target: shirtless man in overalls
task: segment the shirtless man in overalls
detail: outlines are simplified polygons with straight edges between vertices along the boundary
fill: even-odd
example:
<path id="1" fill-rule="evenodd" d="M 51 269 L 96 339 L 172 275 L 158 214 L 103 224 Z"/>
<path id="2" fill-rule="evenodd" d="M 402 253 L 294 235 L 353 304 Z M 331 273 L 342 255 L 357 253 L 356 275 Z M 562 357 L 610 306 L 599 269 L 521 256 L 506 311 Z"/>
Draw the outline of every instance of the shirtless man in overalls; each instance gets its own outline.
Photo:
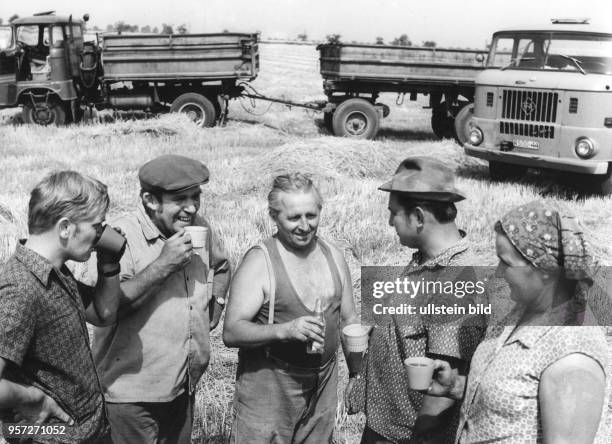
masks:
<path id="1" fill-rule="evenodd" d="M 277 233 L 247 252 L 231 285 L 223 336 L 226 346 L 240 348 L 235 403 L 236 416 L 232 429 L 231 443 L 331 443 L 337 405 L 337 351 L 342 326 L 359 322 L 352 294 L 352 283 L 346 261 L 338 249 L 317 236 L 321 207 L 321 197 L 310 179 L 299 173 L 277 177 L 268 198 L 270 215 L 277 227 Z M 306 352 L 309 341 L 323 344 L 321 353 L 313 354 Z M 325 326 L 315 315 L 316 299 L 321 299 Z"/>

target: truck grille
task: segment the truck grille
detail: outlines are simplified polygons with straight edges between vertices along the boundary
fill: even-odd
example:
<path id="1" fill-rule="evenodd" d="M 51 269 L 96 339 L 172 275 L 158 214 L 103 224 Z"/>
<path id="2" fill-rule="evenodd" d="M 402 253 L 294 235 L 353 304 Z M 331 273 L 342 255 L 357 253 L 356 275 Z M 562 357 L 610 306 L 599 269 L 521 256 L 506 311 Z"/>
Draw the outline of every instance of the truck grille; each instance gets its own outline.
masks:
<path id="1" fill-rule="evenodd" d="M 502 121 L 500 124 L 500 134 L 521 136 L 538 138 L 553 139 L 554 137 L 554 125 L 547 125 L 523 123 L 509 122 Z"/>
<path id="2" fill-rule="evenodd" d="M 538 122 L 548 122 L 552 123 L 556 122 L 557 115 L 558 93 L 554 92 L 543 92 L 524 90 L 503 90 L 502 118 L 507 119 Z"/>

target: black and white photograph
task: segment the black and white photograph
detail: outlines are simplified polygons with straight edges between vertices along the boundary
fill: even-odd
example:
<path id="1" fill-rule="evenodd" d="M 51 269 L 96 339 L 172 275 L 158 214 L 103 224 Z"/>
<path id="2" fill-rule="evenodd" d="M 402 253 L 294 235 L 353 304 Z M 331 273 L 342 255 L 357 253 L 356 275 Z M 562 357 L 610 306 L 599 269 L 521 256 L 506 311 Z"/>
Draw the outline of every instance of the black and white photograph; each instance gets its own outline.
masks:
<path id="1" fill-rule="evenodd" d="M 127 0 L 123 1 L 5 0 L 0 3 L 0 444 L 612 444 L 612 4 L 605 0 L 426 1 L 374 0 Z"/>

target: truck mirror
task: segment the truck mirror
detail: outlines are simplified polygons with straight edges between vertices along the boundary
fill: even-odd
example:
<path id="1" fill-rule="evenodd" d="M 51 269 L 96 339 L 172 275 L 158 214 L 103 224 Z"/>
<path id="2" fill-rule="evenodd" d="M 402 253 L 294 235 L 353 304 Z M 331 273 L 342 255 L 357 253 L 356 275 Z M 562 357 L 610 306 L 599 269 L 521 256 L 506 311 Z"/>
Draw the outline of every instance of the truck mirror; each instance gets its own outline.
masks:
<path id="1" fill-rule="evenodd" d="M 89 21 L 89 19 L 90 17 L 88 13 L 87 13 L 83 15 L 83 21 L 85 22 Z"/>

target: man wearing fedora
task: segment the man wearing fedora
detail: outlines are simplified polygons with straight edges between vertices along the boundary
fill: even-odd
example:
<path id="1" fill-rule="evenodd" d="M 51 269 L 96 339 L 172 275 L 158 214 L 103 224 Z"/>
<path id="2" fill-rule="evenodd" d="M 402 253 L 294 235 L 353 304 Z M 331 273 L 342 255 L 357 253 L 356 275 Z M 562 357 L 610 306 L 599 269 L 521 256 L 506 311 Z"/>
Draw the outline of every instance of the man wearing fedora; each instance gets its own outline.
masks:
<path id="1" fill-rule="evenodd" d="M 409 390 L 407 376 L 402 361 L 411 356 L 445 357 L 458 372 L 465 373 L 472 355 L 482 336 L 482 328 L 434 324 L 425 319 L 416 325 L 399 316 L 392 316 L 388 324 L 376 326 L 371 335 L 367 357 L 360 375 L 350 382 L 347 394 L 348 412 L 365 411 L 367 420 L 361 443 L 453 442 L 459 408 L 447 399 L 437 400 L 422 393 Z M 453 172 L 435 158 L 406 158 L 399 166 L 391 180 L 378 189 L 389 193 L 389 225 L 394 228 L 402 245 L 417 250 L 402 275 L 412 280 L 436 280 L 441 270 L 477 264 L 463 231 L 459 230 L 455 222 L 457 211 L 454 203 L 465 199 L 455 187 Z M 467 275 L 460 270 L 461 280 L 475 279 L 472 269 Z M 397 302 L 404 302 L 405 295 L 393 295 Z M 470 303 L 469 299 L 463 298 L 462 303 Z"/>
<path id="2" fill-rule="evenodd" d="M 206 166 L 197 160 L 177 155 L 163 155 L 148 162 L 139 169 L 141 203 L 135 212 L 120 217 L 112 223 L 122 229 L 127 239 L 127 249 L 121 261 L 121 288 L 125 294 L 125 303 L 120 309 L 120 320 L 113 326 L 95 329 L 92 348 L 107 404 L 113 442 L 130 444 L 159 442 L 190 443 L 196 385 L 208 365 L 210 353 L 209 330 L 216 326 L 223 308 L 230 277 L 229 262 L 207 220 L 199 215 L 201 186 L 209 181 L 209 172 Z M 194 225 L 208 228 L 205 247 L 195 252 L 190 235 L 184 229 Z"/>

